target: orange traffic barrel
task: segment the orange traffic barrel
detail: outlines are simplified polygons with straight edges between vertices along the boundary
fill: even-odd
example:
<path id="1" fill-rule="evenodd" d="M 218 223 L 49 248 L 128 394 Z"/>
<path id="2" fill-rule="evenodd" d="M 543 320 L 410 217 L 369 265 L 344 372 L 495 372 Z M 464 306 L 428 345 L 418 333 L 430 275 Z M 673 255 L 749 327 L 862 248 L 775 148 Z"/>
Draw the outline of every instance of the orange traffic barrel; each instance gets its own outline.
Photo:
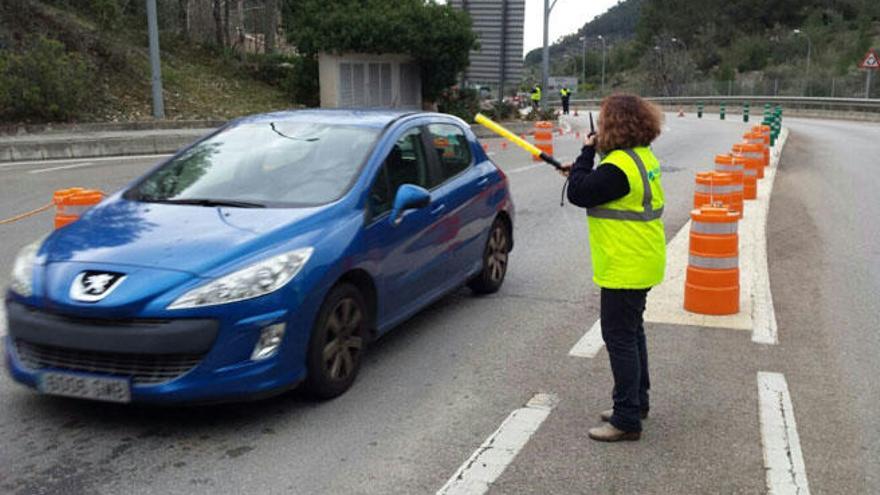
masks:
<path id="1" fill-rule="evenodd" d="M 747 170 L 750 166 L 749 162 L 753 161 L 757 163 L 751 165 L 757 172 L 757 178 L 760 179 L 764 177 L 764 171 L 765 161 L 764 148 L 762 144 L 746 143 L 738 143 L 733 145 L 732 149 L 733 153 L 741 155 L 746 162 L 745 167 Z"/>
<path id="2" fill-rule="evenodd" d="M 535 123 L 534 138 L 534 142 L 535 146 L 545 153 L 552 156 L 553 154 L 553 126 L 552 122 L 546 121 L 539 121 Z M 533 155 L 533 161 L 541 161 L 540 156 Z"/>
<path id="3" fill-rule="evenodd" d="M 62 227 L 75 221 L 87 210 L 101 201 L 104 196 L 102 192 L 95 190 L 90 190 L 82 188 L 71 188 L 56 191 L 53 195 L 53 202 L 56 207 L 56 214 L 54 220 L 55 229 Z"/>
<path id="4" fill-rule="evenodd" d="M 743 138 L 746 143 L 754 144 L 760 146 L 764 161 L 763 166 L 765 167 L 769 165 L 770 152 L 769 143 L 769 135 L 765 136 L 762 132 L 752 132 L 744 133 Z"/>
<path id="5" fill-rule="evenodd" d="M 738 254 L 738 218 L 735 213 L 724 207 L 704 206 L 691 212 L 691 219 L 689 257 L 685 284 L 684 309 L 691 312 L 710 315 L 725 315 L 739 313 L 739 296 L 740 292 Z"/>
<path id="6" fill-rule="evenodd" d="M 732 174 L 718 171 L 711 171 L 707 172 L 698 172 L 695 179 L 694 202 L 694 208 L 697 209 L 704 205 L 713 206 L 725 206 L 736 213 L 738 218 L 742 218 L 743 204 L 743 191 L 742 182 L 738 183 Z"/>

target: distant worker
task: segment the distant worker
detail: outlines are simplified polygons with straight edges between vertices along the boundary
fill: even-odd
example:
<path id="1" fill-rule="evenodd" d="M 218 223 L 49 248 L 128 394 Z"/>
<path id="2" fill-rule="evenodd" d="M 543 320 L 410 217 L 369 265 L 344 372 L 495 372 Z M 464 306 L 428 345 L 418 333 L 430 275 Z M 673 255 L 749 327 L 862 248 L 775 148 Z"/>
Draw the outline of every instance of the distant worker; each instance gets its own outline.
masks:
<path id="1" fill-rule="evenodd" d="M 569 113 L 570 98 L 571 92 L 568 87 L 563 87 L 560 91 L 561 100 L 562 104 L 563 112 L 564 115 L 568 115 Z"/>
<path id="2" fill-rule="evenodd" d="M 609 442 L 640 439 L 642 420 L 648 417 L 650 380 L 643 317 L 648 291 L 664 279 L 666 242 L 661 218 L 664 202 L 660 164 L 648 146 L 661 132 L 662 114 L 655 106 L 636 96 L 620 94 L 608 97 L 602 102 L 598 134 L 590 133 L 586 138 L 580 156 L 564 170 L 569 176 L 567 195 L 570 203 L 587 209 L 593 280 L 601 289 L 600 317 L 602 337 L 607 347 L 614 381 L 613 408 L 600 414 L 600 418 L 607 423 L 589 430 L 589 437 L 594 440 Z M 603 157 L 594 171 L 594 159 L 597 149 Z"/>
<path id="3" fill-rule="evenodd" d="M 531 98 L 532 106 L 534 110 L 538 110 L 542 97 L 542 91 L 541 86 L 537 84 L 532 88 L 530 98 Z"/>

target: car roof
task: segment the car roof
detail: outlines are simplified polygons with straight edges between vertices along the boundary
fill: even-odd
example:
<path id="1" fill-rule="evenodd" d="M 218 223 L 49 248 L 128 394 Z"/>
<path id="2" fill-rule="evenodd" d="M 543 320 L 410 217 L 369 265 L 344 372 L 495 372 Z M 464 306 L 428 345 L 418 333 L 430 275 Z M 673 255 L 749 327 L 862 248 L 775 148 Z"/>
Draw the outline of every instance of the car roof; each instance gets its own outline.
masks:
<path id="1" fill-rule="evenodd" d="M 274 112 L 254 115 L 241 118 L 236 122 L 240 124 L 268 122 L 313 122 L 331 124 L 353 125 L 374 128 L 383 128 L 397 119 L 408 116 L 420 114 L 432 115 L 426 112 L 399 110 L 377 109 L 307 109 L 303 110 L 295 110 Z"/>

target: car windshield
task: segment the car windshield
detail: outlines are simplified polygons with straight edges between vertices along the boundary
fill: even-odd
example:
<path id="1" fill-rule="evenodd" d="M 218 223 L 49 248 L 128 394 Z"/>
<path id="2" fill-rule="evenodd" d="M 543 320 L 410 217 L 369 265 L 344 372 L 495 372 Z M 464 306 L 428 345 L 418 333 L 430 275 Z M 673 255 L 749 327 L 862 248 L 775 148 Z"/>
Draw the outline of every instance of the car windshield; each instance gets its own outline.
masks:
<path id="1" fill-rule="evenodd" d="M 270 206 L 312 206 L 328 203 L 341 197 L 349 188 L 381 130 L 362 127 L 299 122 L 260 122 L 235 126 L 199 143 L 153 172 L 126 193 L 126 198 L 141 201 L 192 204 L 207 206 L 261 207 Z"/>

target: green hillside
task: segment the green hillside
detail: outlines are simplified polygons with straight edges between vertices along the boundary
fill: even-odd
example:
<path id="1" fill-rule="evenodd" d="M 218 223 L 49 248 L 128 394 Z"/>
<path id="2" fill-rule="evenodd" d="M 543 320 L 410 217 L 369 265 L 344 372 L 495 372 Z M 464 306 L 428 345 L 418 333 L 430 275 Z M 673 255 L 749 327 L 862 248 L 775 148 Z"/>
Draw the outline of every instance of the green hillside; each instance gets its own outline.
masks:
<path id="1" fill-rule="evenodd" d="M 880 2 L 871 0 L 626 0 L 585 25 L 578 33 L 566 37 L 551 47 L 551 75 L 579 75 L 586 68 L 587 80 L 581 89 L 598 95 L 601 76 L 601 46 L 595 37 L 602 34 L 609 42 L 606 61 L 606 92 L 617 89 L 637 91 L 652 95 L 763 94 L 827 96 L 864 96 L 864 73 L 855 66 L 871 46 L 880 48 Z M 540 53 L 533 51 L 525 59 L 531 80 L 539 79 Z M 580 35 L 588 39 L 586 67 L 583 63 Z"/>
<path id="2" fill-rule="evenodd" d="M 0 5 L 0 122 L 93 121 L 122 121 L 151 119 L 150 73 L 145 17 L 142 11 L 144 2 L 127 2 L 129 11 L 115 10 L 122 2 L 50 0 L 1 0 Z M 233 53 L 191 42 L 179 35 L 165 21 L 161 34 L 163 81 L 166 114 L 169 119 L 224 119 L 245 114 L 289 107 L 294 103 L 284 88 L 264 82 L 272 77 L 260 77 L 260 60 L 256 56 L 244 61 Z M 109 10 L 102 10 L 101 5 L 110 6 Z"/>

